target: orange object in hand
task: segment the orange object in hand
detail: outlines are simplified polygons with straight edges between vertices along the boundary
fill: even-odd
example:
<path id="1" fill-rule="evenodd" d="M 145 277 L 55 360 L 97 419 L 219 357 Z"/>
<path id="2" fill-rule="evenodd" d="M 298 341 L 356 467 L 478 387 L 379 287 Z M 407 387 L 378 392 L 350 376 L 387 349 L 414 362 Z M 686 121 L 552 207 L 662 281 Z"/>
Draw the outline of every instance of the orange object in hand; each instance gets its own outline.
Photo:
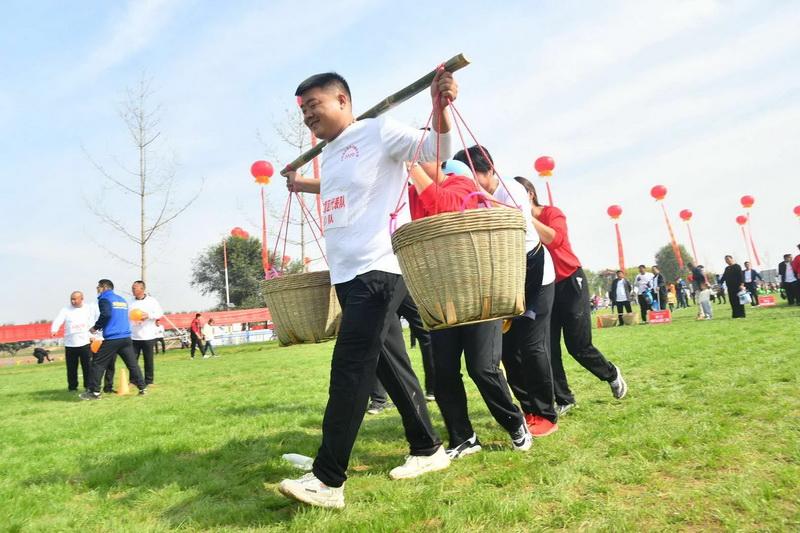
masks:
<path id="1" fill-rule="evenodd" d="M 143 311 L 140 309 L 131 309 L 129 313 L 129 318 L 134 321 L 142 321 L 143 319 Z"/>
<path id="2" fill-rule="evenodd" d="M 90 348 L 92 352 L 93 353 L 97 353 L 99 350 L 102 344 L 103 340 L 99 338 L 96 338 L 91 341 Z"/>

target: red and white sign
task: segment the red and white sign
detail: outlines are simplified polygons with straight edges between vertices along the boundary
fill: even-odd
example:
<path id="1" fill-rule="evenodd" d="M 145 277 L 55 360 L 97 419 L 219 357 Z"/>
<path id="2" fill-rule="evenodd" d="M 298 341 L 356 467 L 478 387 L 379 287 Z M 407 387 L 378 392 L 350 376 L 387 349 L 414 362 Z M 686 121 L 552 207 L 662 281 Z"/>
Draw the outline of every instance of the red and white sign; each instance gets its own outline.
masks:
<path id="1" fill-rule="evenodd" d="M 763 295 L 758 298 L 759 307 L 772 307 L 777 305 L 776 299 L 774 295 Z"/>
<path id="2" fill-rule="evenodd" d="M 672 321 L 671 316 L 671 312 L 668 310 L 658 311 L 654 311 L 650 310 L 652 311 L 648 311 L 648 322 L 652 324 L 656 324 L 671 323 Z"/>

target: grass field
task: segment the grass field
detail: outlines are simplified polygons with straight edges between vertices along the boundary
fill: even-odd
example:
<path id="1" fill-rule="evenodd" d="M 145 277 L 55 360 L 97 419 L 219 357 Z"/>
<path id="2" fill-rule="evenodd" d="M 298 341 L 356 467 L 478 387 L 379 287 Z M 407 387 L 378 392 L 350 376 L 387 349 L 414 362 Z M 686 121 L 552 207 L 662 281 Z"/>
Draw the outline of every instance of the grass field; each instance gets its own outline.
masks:
<path id="1" fill-rule="evenodd" d="M 100 402 L 81 402 L 67 390 L 63 363 L 0 369 L 0 529 L 10 531 L 161 531 L 165 530 L 366 531 L 531 531 L 553 529 L 586 530 L 798 530 L 800 519 L 800 308 L 748 309 L 747 320 L 730 321 L 728 306 L 716 306 L 718 318 L 706 323 L 693 321 L 693 310 L 679 311 L 673 324 L 596 330 L 595 343 L 624 371 L 630 390 L 624 401 L 613 400 L 607 383 L 599 382 L 568 358 L 564 362 L 580 407 L 562 419 L 560 431 L 536 442 L 528 454 L 513 453 L 507 435 L 493 422 L 472 384 L 468 383 L 473 423 L 487 450 L 458 461 L 447 470 L 408 481 L 390 481 L 388 473 L 407 453 L 399 417 L 395 409 L 366 419 L 353 452 L 343 512 L 306 508 L 282 498 L 275 489 L 280 479 L 299 475 L 279 458 L 286 451 L 313 455 L 319 442 L 321 420 L 326 398 L 331 344 L 281 348 L 272 343 L 219 349 L 220 359 L 190 361 L 185 350 L 157 358 L 156 384 L 147 398 L 106 396 Z M 446 435 L 437 407 L 430 403 L 436 427 Z M 411 354 L 421 374 L 418 351 Z"/>

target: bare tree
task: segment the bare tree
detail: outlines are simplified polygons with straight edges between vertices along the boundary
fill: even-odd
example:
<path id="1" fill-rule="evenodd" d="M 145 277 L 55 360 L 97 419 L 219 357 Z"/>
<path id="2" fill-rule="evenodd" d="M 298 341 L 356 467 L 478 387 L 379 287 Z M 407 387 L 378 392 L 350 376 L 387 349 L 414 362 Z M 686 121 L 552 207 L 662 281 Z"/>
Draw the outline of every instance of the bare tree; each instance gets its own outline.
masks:
<path id="1" fill-rule="evenodd" d="M 99 219 L 139 247 L 139 262 L 134 262 L 106 248 L 111 255 L 124 262 L 140 268 L 140 280 L 146 280 L 148 259 L 147 246 L 156 235 L 190 206 L 198 198 L 202 188 L 202 183 L 195 194 L 188 200 L 176 205 L 174 195 L 176 174 L 174 162 L 158 164 L 159 158 L 153 145 L 161 136 L 160 128 L 161 105 L 152 105 L 150 100 L 153 95 L 152 80 L 143 74 L 136 87 L 126 89 L 126 100 L 120 105 L 119 114 L 127 129 L 135 149 L 139 167 L 132 171 L 117 160 L 118 165 L 127 177 L 119 178 L 110 172 L 94 159 L 84 147 L 84 154 L 112 188 L 134 198 L 138 207 L 139 214 L 138 227 L 118 214 L 103 207 L 107 202 L 102 201 L 88 202 L 89 208 Z"/>

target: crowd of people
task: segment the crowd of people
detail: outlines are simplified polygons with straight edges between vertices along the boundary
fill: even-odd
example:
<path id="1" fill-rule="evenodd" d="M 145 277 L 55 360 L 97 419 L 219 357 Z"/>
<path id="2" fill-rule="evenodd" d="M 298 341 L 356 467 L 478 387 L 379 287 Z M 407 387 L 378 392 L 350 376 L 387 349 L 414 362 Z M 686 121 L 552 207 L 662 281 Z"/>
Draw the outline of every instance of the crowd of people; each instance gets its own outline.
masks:
<path id="1" fill-rule="evenodd" d="M 311 471 L 298 479 L 283 479 L 278 488 L 283 495 L 307 504 L 335 508 L 344 507 L 344 488 L 350 454 L 370 401 L 388 393 L 401 417 L 410 452 L 404 463 L 389 472 L 391 479 L 407 479 L 449 467 L 450 462 L 482 451 L 481 442 L 471 422 L 461 370 L 461 359 L 494 420 L 508 434 L 511 450 L 528 452 L 535 437 L 546 437 L 559 429 L 557 420 L 577 404 L 562 364 L 561 338 L 569 354 L 591 373 L 609 385 L 614 399 L 624 398 L 628 388 L 620 370 L 593 345 L 587 278 L 570 244 L 565 214 L 555 207 L 540 205 L 534 185 L 522 176 L 507 180 L 498 175 L 487 147 L 476 145 L 453 154 L 448 105 L 457 97 L 457 85 L 451 74 L 439 69 L 431 84 L 433 131 L 420 142 L 420 131 L 383 118 L 355 121 L 348 83 L 336 73 L 319 74 L 306 79 L 296 90 L 307 127 L 327 144 L 322 154 L 323 180 L 306 177 L 288 168 L 283 173 L 290 191 L 321 194 L 330 277 L 342 308 L 341 327 L 333 349 L 328 397 L 322 424 L 322 441 L 310 467 Z M 418 316 L 407 290 L 386 228 L 391 217 L 402 222 L 478 206 L 519 206 L 526 222 L 525 313 L 505 322 L 500 319 L 414 334 L 431 349 L 424 393 L 412 368 L 402 336 L 400 317 Z M 437 402 L 450 441 L 445 445 L 433 426 L 425 400 Z M 397 210 L 395 198 L 407 197 Z"/>
<path id="2" fill-rule="evenodd" d="M 726 268 L 722 274 L 714 277 L 707 273 L 702 265 L 687 264 L 688 271 L 687 282 L 680 276 L 672 283 L 667 283 L 658 266 L 652 266 L 648 273 L 646 265 L 640 265 L 632 285 L 623 271 L 617 270 L 609 288 L 607 297 L 608 307 L 615 308 L 618 314 L 618 325 L 626 325 L 622 315 L 632 313 L 632 304 L 638 304 L 642 323 L 648 323 L 648 312 L 680 309 L 690 307 L 690 302 L 698 307 L 697 319 L 713 319 L 712 303 L 723 304 L 730 301 L 733 319 L 746 317 L 745 307 L 749 305 L 754 307 L 759 305 L 759 295 L 777 293 L 791 305 L 800 305 L 800 252 L 793 258 L 791 254 L 786 254 L 778 267 L 780 284 L 766 283 L 759 272 L 753 268 L 749 261 L 744 261 L 744 268 L 737 264 L 731 254 L 724 257 Z M 593 294 L 591 301 L 593 310 L 599 309 L 601 305 L 599 297 Z"/>
<path id="3" fill-rule="evenodd" d="M 86 400 L 95 400 L 101 398 L 101 379 L 103 393 L 113 393 L 116 360 L 119 355 L 130 372 L 130 382 L 138 386 L 140 395 L 146 395 L 147 387 L 155 383 L 155 365 L 154 354 L 166 351 L 165 329 L 162 323 L 164 312 L 158 301 L 146 291 L 145 281 L 134 281 L 131 288 L 133 298 L 127 300 L 115 292 L 113 281 L 106 279 L 100 279 L 97 286 L 97 305 L 85 302 L 82 291 L 73 291 L 70 295 L 70 304 L 61 309 L 51 324 L 51 336 L 56 337 L 63 324 L 63 333 L 68 391 L 78 391 L 79 383 L 78 369 L 81 369 L 83 390 L 79 398 Z M 192 360 L 198 347 L 203 358 L 216 357 L 214 346 L 217 331 L 212 317 L 203 324 L 201 313 L 197 313 L 190 327 L 192 342 L 190 353 Z M 143 372 L 139 365 L 139 359 L 143 360 Z"/>

